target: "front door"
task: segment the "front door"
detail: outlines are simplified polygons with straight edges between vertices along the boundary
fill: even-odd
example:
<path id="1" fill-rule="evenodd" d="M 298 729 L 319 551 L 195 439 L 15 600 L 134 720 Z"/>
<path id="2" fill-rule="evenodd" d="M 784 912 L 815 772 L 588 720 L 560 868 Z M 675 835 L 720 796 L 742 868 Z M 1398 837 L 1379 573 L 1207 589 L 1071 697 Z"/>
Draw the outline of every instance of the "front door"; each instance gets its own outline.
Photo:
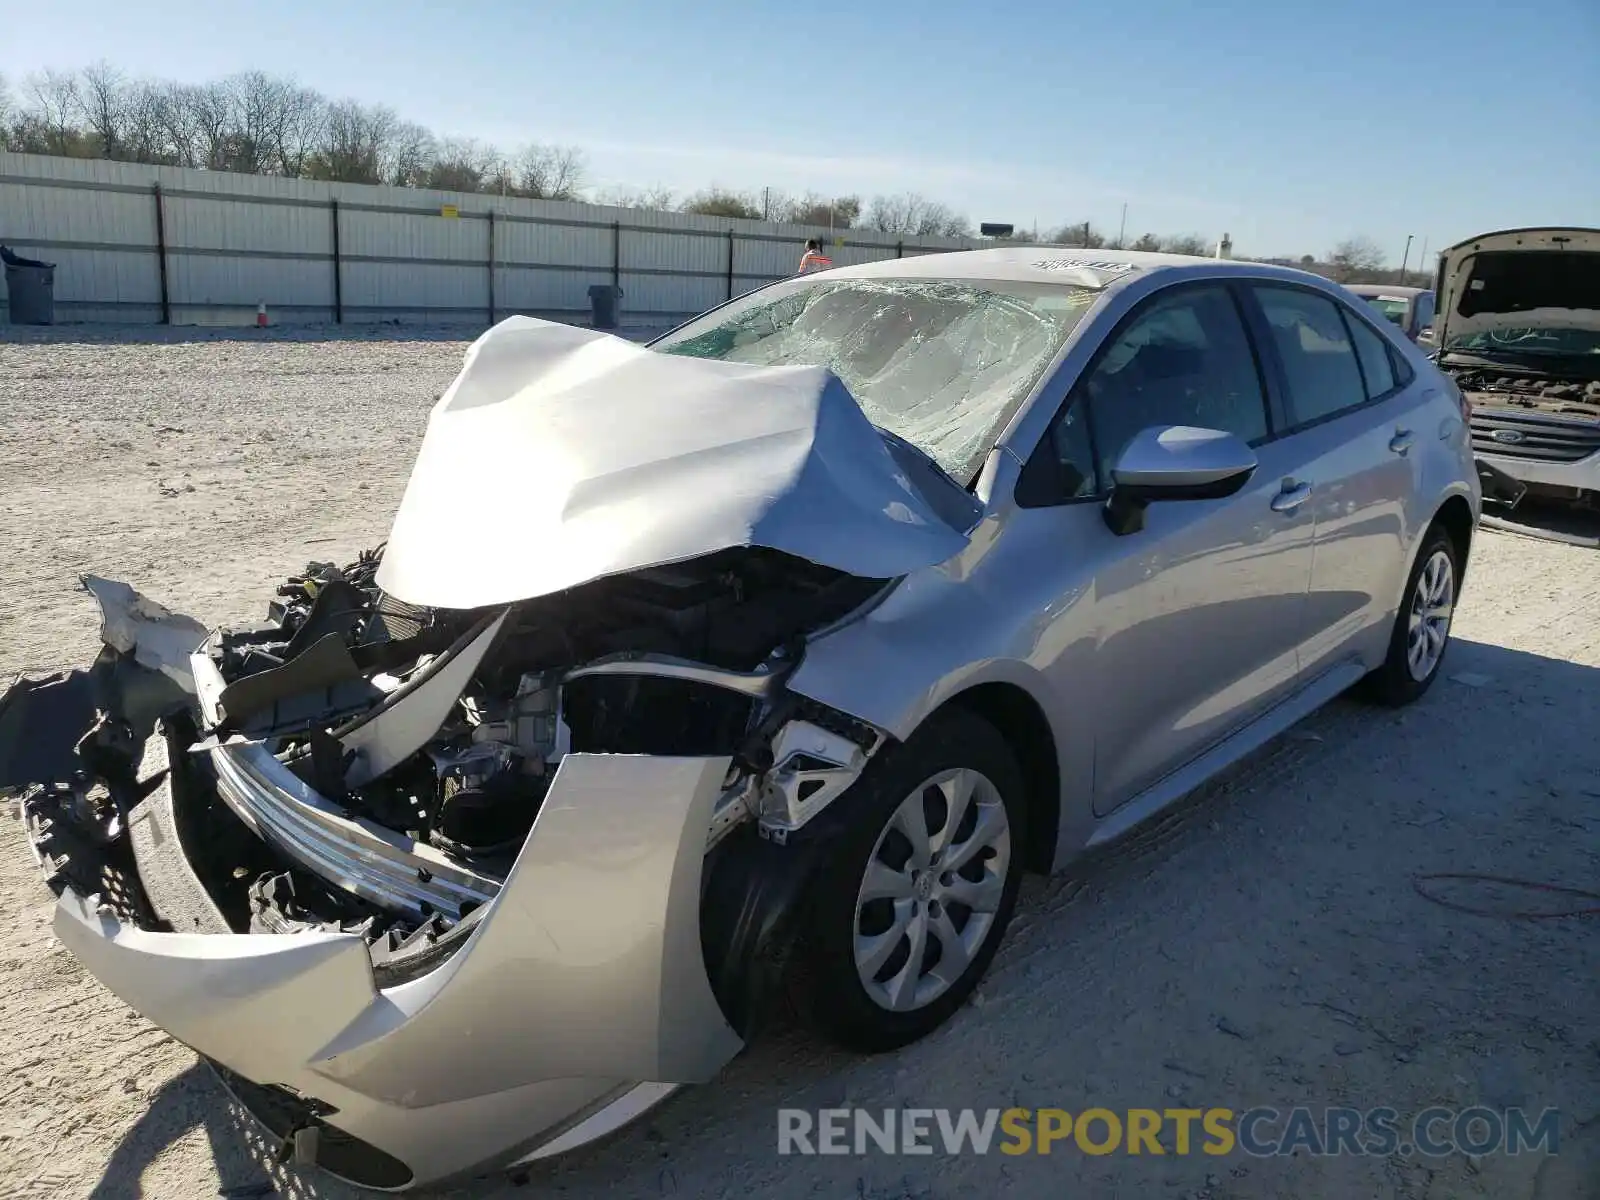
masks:
<path id="1" fill-rule="evenodd" d="M 1224 283 L 1180 284 L 1153 295 L 1127 320 L 1080 382 L 1061 422 L 1087 422 L 1091 457 L 1080 472 L 1107 490 L 1113 464 L 1134 434 L 1153 425 L 1185 425 L 1226 430 L 1255 445 L 1260 466 L 1241 492 L 1224 499 L 1151 504 L 1142 531 L 1119 537 L 1103 524 L 1096 505 L 1081 505 L 1063 518 L 1075 524 L 1074 548 L 1087 556 L 1080 575 L 1094 579 L 1089 604 L 1096 642 L 1086 655 L 1065 655 L 1056 663 L 1058 691 L 1083 698 L 1083 716 L 1094 723 L 1096 812 L 1103 814 L 1121 805 L 1281 699 L 1295 687 L 1311 558 L 1312 518 L 1300 451 L 1290 442 L 1272 440 L 1265 389 L 1235 296 Z M 1080 621 L 1085 608 L 1080 601 L 1068 619 Z"/>

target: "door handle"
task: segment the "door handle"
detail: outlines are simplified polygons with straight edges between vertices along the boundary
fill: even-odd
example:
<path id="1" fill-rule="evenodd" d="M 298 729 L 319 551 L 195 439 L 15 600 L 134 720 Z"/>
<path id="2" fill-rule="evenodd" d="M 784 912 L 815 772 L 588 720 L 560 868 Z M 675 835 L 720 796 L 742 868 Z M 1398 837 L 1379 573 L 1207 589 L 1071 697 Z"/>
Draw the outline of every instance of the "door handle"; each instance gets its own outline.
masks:
<path id="1" fill-rule="evenodd" d="M 1389 449 L 1393 452 L 1402 456 L 1406 455 L 1415 440 L 1411 431 L 1401 429 L 1396 431 L 1389 443 Z"/>
<path id="2" fill-rule="evenodd" d="M 1292 484 L 1286 483 L 1283 489 L 1270 502 L 1271 510 L 1282 513 L 1293 513 L 1310 498 L 1313 489 L 1309 483 Z"/>

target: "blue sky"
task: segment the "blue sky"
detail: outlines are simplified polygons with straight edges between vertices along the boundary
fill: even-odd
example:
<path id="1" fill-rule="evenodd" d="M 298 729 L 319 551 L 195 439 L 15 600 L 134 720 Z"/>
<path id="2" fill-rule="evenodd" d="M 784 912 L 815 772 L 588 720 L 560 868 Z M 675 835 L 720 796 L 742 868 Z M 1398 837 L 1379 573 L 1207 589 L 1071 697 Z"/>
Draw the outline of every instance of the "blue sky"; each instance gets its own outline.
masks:
<path id="1" fill-rule="evenodd" d="M 1049 227 L 1086 218 L 1115 233 L 1126 202 L 1128 231 L 1231 233 L 1240 254 L 1321 252 L 1351 234 L 1374 237 L 1397 265 L 1408 233 L 1435 247 L 1493 228 L 1548 223 L 1600 226 L 1600 9 L 1596 0 L 1285 0 L 1228 7 L 1177 0 L 1127 0 L 1089 5 L 1026 0 L 1003 6 L 945 1 L 805 4 L 575 0 L 562 4 L 480 0 L 256 0 L 248 4 L 79 0 L 27 5 L 15 0 L 0 23 L 0 69 L 14 85 L 41 66 L 74 67 L 104 57 L 134 74 L 200 81 L 249 67 L 291 75 L 329 95 L 385 103 L 440 132 L 516 145 L 536 140 L 582 146 L 593 184 L 841 192 L 919 191 L 980 219 Z"/>

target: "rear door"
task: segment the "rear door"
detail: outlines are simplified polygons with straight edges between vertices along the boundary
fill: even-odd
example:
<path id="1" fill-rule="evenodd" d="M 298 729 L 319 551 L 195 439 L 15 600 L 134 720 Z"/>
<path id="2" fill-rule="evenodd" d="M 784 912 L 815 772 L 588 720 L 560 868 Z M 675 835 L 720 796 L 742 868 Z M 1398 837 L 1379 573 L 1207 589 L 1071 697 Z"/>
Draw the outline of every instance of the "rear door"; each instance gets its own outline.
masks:
<path id="1" fill-rule="evenodd" d="M 1367 657 L 1388 638 L 1393 604 L 1403 584 L 1408 530 L 1416 516 L 1408 511 L 1419 488 L 1426 408 L 1434 397 L 1366 316 L 1320 290 L 1287 283 L 1255 281 L 1247 289 L 1254 300 L 1253 319 L 1282 392 L 1287 436 L 1304 448 L 1307 477 L 1315 483 L 1309 507 L 1314 521 L 1314 544 L 1301 664 L 1304 683 L 1357 655 Z"/>

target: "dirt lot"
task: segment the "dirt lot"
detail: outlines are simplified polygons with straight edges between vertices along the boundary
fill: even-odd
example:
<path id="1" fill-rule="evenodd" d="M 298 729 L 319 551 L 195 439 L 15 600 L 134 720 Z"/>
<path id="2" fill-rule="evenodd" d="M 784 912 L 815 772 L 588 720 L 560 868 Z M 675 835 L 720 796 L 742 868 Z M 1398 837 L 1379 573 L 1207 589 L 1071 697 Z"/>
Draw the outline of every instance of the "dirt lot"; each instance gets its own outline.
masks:
<path id="1" fill-rule="evenodd" d="M 1481 533 L 1446 674 L 1424 703 L 1397 715 L 1339 701 L 1150 832 L 1067 878 L 1033 882 L 981 998 L 935 1038 L 892 1057 L 853 1060 L 782 1024 L 708 1086 L 688 1092 L 612 1143 L 538 1172 L 519 1190 L 497 1180 L 460 1195 L 876 1197 L 1101 1196 L 1246 1198 L 1481 1197 L 1551 1200 L 1600 1196 L 1600 921 L 1520 921 L 1467 915 L 1425 902 L 1412 888 L 1417 871 L 1493 872 L 1594 889 L 1600 876 L 1600 562 L 1595 552 Z M 0 676 L 86 661 L 95 652 L 95 607 L 73 584 L 84 569 L 128 580 L 175 607 L 218 621 L 257 617 L 273 579 L 313 558 L 342 558 L 383 536 L 432 401 L 455 373 L 464 344 L 454 335 L 358 338 L 83 334 L 62 330 L 0 342 Z M 342 1197 L 349 1189 L 269 1165 L 271 1153 L 192 1056 L 95 984 L 51 938 L 49 901 L 14 820 L 0 820 L 0 1195 L 202 1197 L 269 1179 L 283 1196 Z M 1051 1157 L 778 1158 L 776 1107 L 884 1107 L 1390 1105 L 1406 1116 L 1430 1105 L 1559 1108 L 1565 1116 L 1559 1156 L 1415 1158 L 1091 1157 L 1059 1148 Z"/>

